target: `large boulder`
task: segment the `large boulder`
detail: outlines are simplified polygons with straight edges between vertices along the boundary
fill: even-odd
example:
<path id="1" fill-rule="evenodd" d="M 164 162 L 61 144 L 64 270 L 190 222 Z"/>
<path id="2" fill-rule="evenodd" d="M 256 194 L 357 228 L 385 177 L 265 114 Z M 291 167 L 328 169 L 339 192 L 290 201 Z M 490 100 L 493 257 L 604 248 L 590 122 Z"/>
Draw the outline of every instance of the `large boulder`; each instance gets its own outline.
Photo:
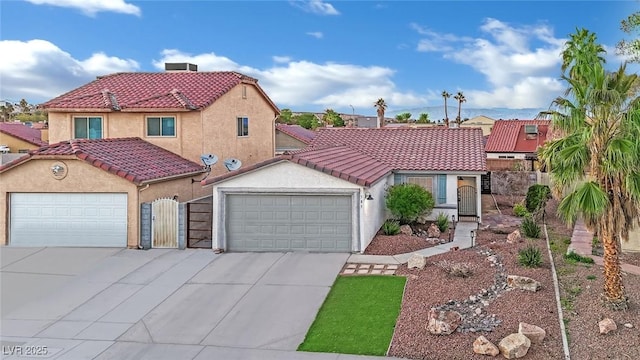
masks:
<path id="1" fill-rule="evenodd" d="M 426 257 L 422 255 L 418 254 L 413 254 L 409 259 L 407 265 L 409 269 L 417 268 L 419 269 L 423 269 L 426 265 Z"/>
<path id="2" fill-rule="evenodd" d="M 454 332 L 461 323 L 462 322 L 462 318 L 460 313 L 453 311 L 439 311 L 434 308 L 429 311 L 427 329 L 431 334 L 438 335 L 448 335 Z"/>
<path id="3" fill-rule="evenodd" d="M 510 287 L 523 290 L 535 292 L 541 288 L 541 284 L 537 281 L 531 278 L 522 276 L 512 275 L 508 275 L 507 279 L 507 283 Z"/>
<path id="4" fill-rule="evenodd" d="M 598 323 L 599 327 L 600 334 L 608 334 L 609 332 L 617 330 L 617 326 L 614 320 L 613 320 L 609 318 L 605 318 Z"/>
<path id="5" fill-rule="evenodd" d="M 430 238 L 439 238 L 441 234 L 441 233 L 437 225 L 435 224 L 431 224 L 427 230 L 427 237 Z"/>
<path id="6" fill-rule="evenodd" d="M 413 235 L 413 231 L 411 227 L 410 226 L 405 224 L 400 227 L 400 233 L 404 235 Z"/>
<path id="7" fill-rule="evenodd" d="M 520 322 L 519 324 L 518 333 L 524 335 L 531 340 L 532 343 L 537 344 L 542 342 L 546 335 L 546 331 L 540 327 L 528 323 Z"/>
<path id="8" fill-rule="evenodd" d="M 510 359 L 520 358 L 524 357 L 527 353 L 531 345 L 531 341 L 525 336 L 519 333 L 514 333 L 509 335 L 504 338 L 499 342 L 498 347 L 502 353 L 505 358 Z"/>
<path id="9" fill-rule="evenodd" d="M 473 349 L 474 353 L 479 354 L 485 355 L 496 356 L 501 352 L 496 345 L 495 345 L 486 338 L 484 336 L 480 336 L 474 341 L 473 345 Z"/>

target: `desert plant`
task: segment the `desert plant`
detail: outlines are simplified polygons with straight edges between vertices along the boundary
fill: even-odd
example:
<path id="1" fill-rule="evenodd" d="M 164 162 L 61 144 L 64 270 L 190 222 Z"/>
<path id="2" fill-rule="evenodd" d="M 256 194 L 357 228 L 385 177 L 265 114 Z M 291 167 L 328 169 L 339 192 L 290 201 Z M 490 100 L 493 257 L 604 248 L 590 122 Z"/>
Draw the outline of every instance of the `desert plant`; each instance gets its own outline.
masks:
<path id="1" fill-rule="evenodd" d="M 547 202 L 551 197 L 551 191 L 549 187 L 550 186 L 538 184 L 534 184 L 528 188 L 525 200 L 526 210 L 532 213 L 538 212 L 545 207 Z"/>
<path id="2" fill-rule="evenodd" d="M 575 251 L 571 251 L 563 256 L 565 257 L 565 258 L 568 262 L 573 263 L 579 263 L 577 262 L 588 264 L 593 264 L 594 260 L 590 257 L 587 256 L 583 256 L 574 252 Z"/>
<path id="3" fill-rule="evenodd" d="M 435 264 L 435 265 L 450 275 L 465 278 L 471 276 L 476 269 L 477 269 L 477 265 L 468 263 L 448 261 L 449 260 L 443 260 Z"/>
<path id="4" fill-rule="evenodd" d="M 419 216 L 425 213 L 429 214 L 435 205 L 432 194 L 421 186 L 416 184 L 409 184 L 405 183 L 392 186 L 387 190 L 386 201 L 386 205 L 392 214 L 399 219 L 400 223 L 405 224 L 412 222 Z"/>
<path id="5" fill-rule="evenodd" d="M 442 212 L 440 212 L 437 217 L 436 220 L 436 224 L 441 232 L 445 232 L 449 227 L 449 219 L 448 215 Z"/>
<path id="6" fill-rule="evenodd" d="M 382 230 L 385 235 L 397 235 L 400 231 L 400 225 L 398 220 L 394 220 L 388 219 L 390 220 L 386 220 L 382 227 Z"/>
<path id="7" fill-rule="evenodd" d="M 529 215 L 529 213 L 525 205 L 521 203 L 516 203 L 513 208 L 513 211 L 516 216 L 520 217 L 524 217 Z"/>
<path id="8" fill-rule="evenodd" d="M 529 244 L 528 246 L 518 252 L 518 263 L 522 266 L 526 267 L 535 268 L 540 266 L 542 262 L 542 254 L 540 248 L 534 245 Z"/>
<path id="9" fill-rule="evenodd" d="M 531 216 L 527 216 L 529 217 L 525 217 L 523 221 L 522 220 L 521 228 L 525 236 L 531 238 L 539 238 L 541 235 L 541 229 L 540 227 Z"/>

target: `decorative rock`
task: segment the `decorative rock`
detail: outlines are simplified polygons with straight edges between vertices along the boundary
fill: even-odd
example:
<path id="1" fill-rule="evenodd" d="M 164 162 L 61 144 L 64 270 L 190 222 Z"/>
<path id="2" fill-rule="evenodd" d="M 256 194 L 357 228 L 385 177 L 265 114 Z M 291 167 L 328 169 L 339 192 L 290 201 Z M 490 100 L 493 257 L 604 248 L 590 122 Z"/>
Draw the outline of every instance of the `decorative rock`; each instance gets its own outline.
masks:
<path id="1" fill-rule="evenodd" d="M 605 318 L 598 323 L 599 327 L 600 334 L 607 334 L 612 331 L 617 330 L 617 326 L 613 320 L 609 318 Z"/>
<path id="2" fill-rule="evenodd" d="M 405 225 L 400 226 L 400 233 L 404 235 L 412 235 L 413 233 L 413 231 L 410 226 L 405 224 Z"/>
<path id="3" fill-rule="evenodd" d="M 476 315 L 480 315 L 482 313 L 482 309 L 480 308 L 476 308 L 475 311 L 474 311 Z"/>
<path id="4" fill-rule="evenodd" d="M 434 308 L 432 308 L 429 313 L 428 318 L 428 322 L 427 329 L 431 334 L 438 335 L 447 335 L 453 333 L 463 320 L 459 312 L 453 311 L 438 311 Z"/>
<path id="5" fill-rule="evenodd" d="M 474 342 L 473 345 L 473 349 L 474 353 L 479 354 L 485 355 L 496 356 L 501 352 L 496 346 L 483 336 L 479 336 Z"/>
<path id="6" fill-rule="evenodd" d="M 429 215 L 425 214 L 422 215 L 421 215 L 416 219 L 416 223 L 421 224 L 425 224 L 429 221 L 428 218 Z"/>
<path id="7" fill-rule="evenodd" d="M 508 275 L 507 280 L 507 285 L 513 288 L 535 292 L 541 287 L 541 284 L 537 281 L 531 278 L 522 276 L 512 275 Z"/>
<path id="8" fill-rule="evenodd" d="M 629 323 L 625 323 L 624 326 L 625 327 L 630 329 L 634 327 L 633 324 Z"/>
<path id="9" fill-rule="evenodd" d="M 522 322 L 519 323 L 518 333 L 526 336 L 532 343 L 537 344 L 542 342 L 546 335 L 546 331 L 540 327 Z"/>
<path id="10" fill-rule="evenodd" d="M 507 236 L 507 242 L 512 244 L 521 241 L 522 238 L 521 235 L 520 231 L 517 229 L 511 233 Z"/>
<path id="11" fill-rule="evenodd" d="M 439 238 L 441 234 L 441 233 L 437 225 L 435 224 L 431 224 L 427 231 L 427 236 L 430 238 Z"/>
<path id="12" fill-rule="evenodd" d="M 524 357 L 527 353 L 531 345 L 531 341 L 525 336 L 518 333 L 514 333 L 507 336 L 500 341 L 498 345 L 499 350 L 500 350 L 505 358 L 510 359 L 520 358 Z"/>
<path id="13" fill-rule="evenodd" d="M 418 268 L 418 269 L 422 269 L 425 267 L 426 263 L 426 257 L 419 254 L 413 254 L 409 259 L 407 265 L 409 269 Z"/>

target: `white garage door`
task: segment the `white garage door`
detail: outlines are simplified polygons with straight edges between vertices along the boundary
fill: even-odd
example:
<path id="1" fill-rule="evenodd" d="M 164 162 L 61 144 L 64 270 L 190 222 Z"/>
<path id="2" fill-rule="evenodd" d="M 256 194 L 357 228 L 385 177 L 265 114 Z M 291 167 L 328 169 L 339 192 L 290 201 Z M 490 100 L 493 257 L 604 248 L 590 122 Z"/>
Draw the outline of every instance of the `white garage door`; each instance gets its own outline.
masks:
<path id="1" fill-rule="evenodd" d="M 9 244 L 15 246 L 59 246 L 126 247 L 127 243 L 127 195 L 122 193 L 12 193 L 10 197 L 10 215 Z"/>
<path id="2" fill-rule="evenodd" d="M 226 196 L 227 216 L 227 251 L 304 251 L 327 252 L 350 252 L 352 247 L 352 199 L 350 195 L 269 195 L 253 194 L 249 195 L 234 194 Z"/>

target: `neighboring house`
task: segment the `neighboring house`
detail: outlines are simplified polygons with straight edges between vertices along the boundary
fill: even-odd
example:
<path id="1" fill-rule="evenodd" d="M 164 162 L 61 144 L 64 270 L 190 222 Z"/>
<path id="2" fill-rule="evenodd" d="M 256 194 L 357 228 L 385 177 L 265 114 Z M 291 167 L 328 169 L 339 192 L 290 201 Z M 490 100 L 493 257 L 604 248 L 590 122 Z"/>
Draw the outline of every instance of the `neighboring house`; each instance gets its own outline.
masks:
<path id="1" fill-rule="evenodd" d="M 478 127 L 482 129 L 485 136 L 490 135 L 493 127 L 496 120 L 486 116 L 480 115 L 464 121 L 460 125 L 460 127 Z"/>
<path id="2" fill-rule="evenodd" d="M 640 224 L 636 223 L 635 228 L 630 231 L 629 236 L 629 241 L 621 241 L 621 248 L 623 252 L 640 252 Z"/>
<path id="3" fill-rule="evenodd" d="M 26 153 L 31 150 L 47 145 L 46 136 L 43 140 L 41 130 L 32 128 L 23 124 L 22 122 L 0 122 L 0 145 L 5 145 L 10 149 L 9 153 Z"/>
<path id="4" fill-rule="evenodd" d="M 0 167 L 0 243 L 18 246 L 69 246 L 136 247 L 140 246 L 140 234 L 141 204 L 160 198 L 173 198 L 182 202 L 207 195 L 199 182 L 203 176 L 203 166 L 138 138 L 114 138 L 110 139 L 78 139 L 60 142 L 43 147 Z"/>
<path id="5" fill-rule="evenodd" d="M 486 142 L 485 150 L 487 155 L 487 162 L 489 170 L 526 170 L 530 171 L 539 169 L 540 165 L 537 159 L 537 149 L 545 143 L 549 129 L 550 120 L 499 120 L 494 123 L 493 129 Z"/>
<path id="6" fill-rule="evenodd" d="M 440 212 L 481 222 L 480 175 L 486 173 L 486 157 L 481 129 L 432 128 L 321 129 L 307 149 L 271 159 L 258 164 L 203 181 L 203 185 L 213 185 L 213 247 L 229 251 L 288 251 L 361 252 L 365 249 L 388 216 L 385 203 L 386 190 L 392 185 L 402 183 L 416 183 L 430 190 L 437 204 L 430 217 L 435 218 Z"/>
<path id="7" fill-rule="evenodd" d="M 279 113 L 278 109 L 258 84 L 258 80 L 233 71 L 213 72 L 197 72 L 194 64 L 166 64 L 167 72 L 147 73 L 118 73 L 100 77 L 89 83 L 44 103 L 42 107 L 48 111 L 50 143 L 54 143 L 71 139 L 99 138 L 138 137 L 195 162 L 199 162 L 202 154 L 215 154 L 219 159 L 236 158 L 248 165 L 274 157 L 275 120 Z M 213 174 L 227 171 L 219 164 L 213 167 Z M 183 71 L 172 70 L 181 67 L 176 65 L 185 65 Z"/>
<path id="8" fill-rule="evenodd" d="M 304 148 L 316 137 L 316 132 L 311 130 L 306 129 L 298 125 L 276 124 L 275 141 L 276 145 L 276 154 L 278 155 L 288 151 L 299 150 Z"/>

